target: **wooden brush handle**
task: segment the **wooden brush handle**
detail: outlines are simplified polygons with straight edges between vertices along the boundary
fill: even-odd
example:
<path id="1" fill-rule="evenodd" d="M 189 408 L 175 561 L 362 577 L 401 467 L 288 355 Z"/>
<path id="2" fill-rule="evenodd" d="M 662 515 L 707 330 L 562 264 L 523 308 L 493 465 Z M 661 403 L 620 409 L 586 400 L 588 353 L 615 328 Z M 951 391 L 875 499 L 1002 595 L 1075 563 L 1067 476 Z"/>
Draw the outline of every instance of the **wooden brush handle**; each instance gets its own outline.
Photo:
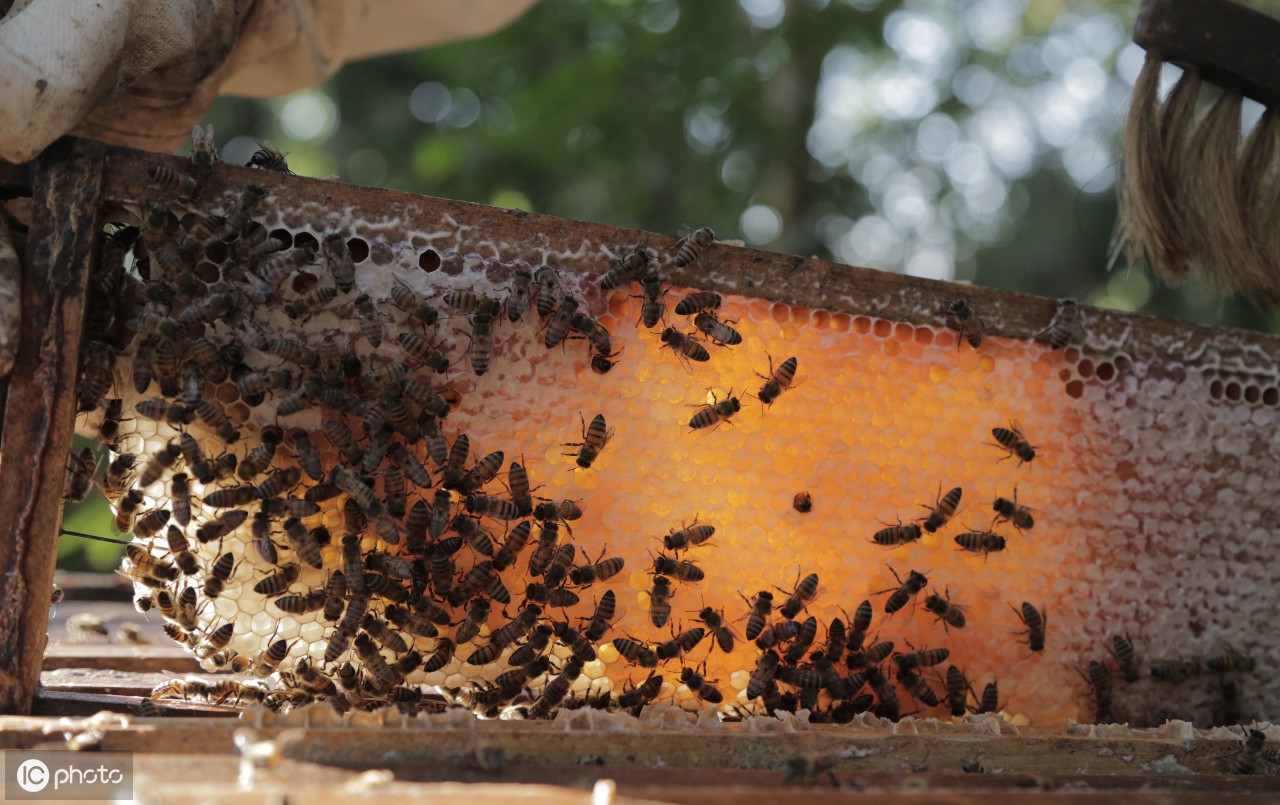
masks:
<path id="1" fill-rule="evenodd" d="M 1134 30 L 1134 41 L 1148 51 L 1159 55 L 1163 61 L 1197 70 L 1205 79 L 1226 89 L 1238 92 L 1268 106 L 1280 106 L 1280 20 L 1230 0 L 1144 0 L 1139 10 Z"/>

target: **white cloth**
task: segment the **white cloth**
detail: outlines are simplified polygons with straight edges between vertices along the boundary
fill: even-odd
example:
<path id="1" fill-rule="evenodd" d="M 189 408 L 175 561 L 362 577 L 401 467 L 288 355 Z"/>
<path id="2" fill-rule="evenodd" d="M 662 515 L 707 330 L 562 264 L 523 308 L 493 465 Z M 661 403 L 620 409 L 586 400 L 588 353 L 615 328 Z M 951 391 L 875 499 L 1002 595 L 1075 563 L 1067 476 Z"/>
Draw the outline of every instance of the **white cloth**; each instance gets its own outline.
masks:
<path id="1" fill-rule="evenodd" d="M 180 144 L 219 93 L 269 97 L 314 85 L 330 77 L 344 62 L 484 34 L 508 24 L 537 0 L 15 0 L 0 26 L 0 158 L 15 162 L 28 161 L 59 136 L 68 133 L 149 150 L 168 151 Z"/>

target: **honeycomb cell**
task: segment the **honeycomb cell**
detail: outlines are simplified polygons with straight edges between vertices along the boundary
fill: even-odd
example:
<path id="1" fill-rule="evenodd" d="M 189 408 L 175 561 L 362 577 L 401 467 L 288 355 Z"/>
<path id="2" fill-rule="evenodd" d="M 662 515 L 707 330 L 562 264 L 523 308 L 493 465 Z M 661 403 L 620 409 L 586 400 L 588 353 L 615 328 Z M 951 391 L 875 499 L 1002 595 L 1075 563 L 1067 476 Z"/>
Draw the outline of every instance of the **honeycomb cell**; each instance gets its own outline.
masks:
<path id="1" fill-rule="evenodd" d="M 274 228 L 268 233 L 268 237 L 276 240 L 283 244 L 282 248 L 287 249 L 291 247 L 294 243 L 294 237 L 290 230 L 282 228 Z"/>
<path id="2" fill-rule="evenodd" d="M 1083 396 L 1084 388 L 1083 380 L 1075 379 L 1067 383 L 1065 387 L 1066 392 L 1071 398 L 1078 399 Z"/>
<path id="3" fill-rule="evenodd" d="M 293 245 L 297 248 L 309 248 L 318 253 L 320 250 L 320 244 L 318 238 L 311 232 L 307 231 L 303 231 L 296 234 L 293 239 Z"/>
<path id="4" fill-rule="evenodd" d="M 893 333 L 894 327 L 894 323 L 885 319 L 875 319 L 871 327 L 871 332 L 878 338 L 884 339 L 889 337 Z"/>
<path id="5" fill-rule="evenodd" d="M 873 323 L 869 317 L 863 316 L 857 316 L 851 318 L 851 330 L 860 335 L 866 335 L 871 332 Z"/>
<path id="6" fill-rule="evenodd" d="M 902 353 L 902 346 L 900 342 L 895 340 L 885 340 L 883 343 L 883 350 L 884 354 L 890 357 L 896 357 Z"/>
<path id="7" fill-rule="evenodd" d="M 1221 380 L 1215 379 L 1210 383 L 1209 390 L 1211 398 L 1218 400 L 1223 399 L 1225 386 Z"/>
<path id="8" fill-rule="evenodd" d="M 1083 359 L 1076 365 L 1076 371 L 1079 376 L 1083 378 L 1088 379 L 1095 375 L 1095 367 L 1093 361 L 1087 359 Z"/>
<path id="9" fill-rule="evenodd" d="M 370 253 L 370 249 L 367 241 L 359 237 L 352 237 L 347 242 L 348 249 L 354 263 L 358 264 L 362 263 L 369 258 Z"/>
<path id="10" fill-rule="evenodd" d="M 1116 373 L 1116 365 L 1110 362 L 1104 362 L 1098 364 L 1096 368 L 1096 377 L 1103 382 L 1108 382 L 1114 378 Z"/>
<path id="11" fill-rule="evenodd" d="M 1224 395 L 1227 400 L 1234 402 L 1238 402 L 1242 397 L 1243 390 L 1241 384 L 1235 381 L 1230 381 L 1225 385 Z"/>
<path id="12" fill-rule="evenodd" d="M 917 343 L 923 346 L 929 346 L 933 344 L 935 340 L 935 333 L 933 329 L 927 326 L 917 326 L 914 331 L 914 338 Z"/>
<path id="13" fill-rule="evenodd" d="M 934 364 L 929 367 L 929 379 L 936 384 L 941 384 L 946 382 L 950 376 L 950 372 L 944 365 L 938 364 Z"/>
<path id="14" fill-rule="evenodd" d="M 1275 406 L 1280 403 L 1280 390 L 1273 386 L 1269 386 L 1264 389 L 1262 395 L 1262 400 L 1265 405 L 1270 406 Z"/>
<path id="15" fill-rule="evenodd" d="M 771 307 L 770 314 L 774 322 L 781 324 L 789 322 L 791 318 L 791 312 L 788 305 L 781 303 L 773 303 Z"/>

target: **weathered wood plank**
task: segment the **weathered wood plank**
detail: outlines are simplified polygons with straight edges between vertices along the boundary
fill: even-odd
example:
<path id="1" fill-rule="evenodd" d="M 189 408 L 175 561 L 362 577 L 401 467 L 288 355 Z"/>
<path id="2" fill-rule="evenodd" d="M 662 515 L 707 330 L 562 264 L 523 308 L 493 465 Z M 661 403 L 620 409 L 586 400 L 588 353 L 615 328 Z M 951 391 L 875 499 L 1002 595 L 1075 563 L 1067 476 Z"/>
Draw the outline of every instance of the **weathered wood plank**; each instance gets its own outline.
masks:
<path id="1" fill-rule="evenodd" d="M 85 294 L 94 246 L 100 230 L 105 145 L 85 141 L 66 140 L 57 142 L 38 160 L 33 190 L 34 215 L 23 274 L 21 331 L 17 361 L 11 376 L 0 449 L 3 470 L 0 474 L 0 623 L 0 713 L 29 712 L 37 688 L 46 636 L 67 461 L 73 433 L 78 366 L 84 322 Z"/>
<path id="2" fill-rule="evenodd" d="M 176 645 L 119 645 L 103 644 L 69 644 L 50 646 L 44 659 L 42 668 L 46 671 L 63 668 L 98 669 L 139 672 L 159 672 L 188 673 L 202 670 L 192 655 Z"/>
<path id="3" fill-rule="evenodd" d="M 38 692 L 33 705 L 32 715 L 86 717 L 102 711 L 131 714 L 144 697 L 136 695 L 121 695 L 72 691 L 58 691 L 45 689 Z M 221 718 L 239 718 L 240 712 L 236 707 L 172 700 L 156 702 L 161 716 L 199 716 Z"/>

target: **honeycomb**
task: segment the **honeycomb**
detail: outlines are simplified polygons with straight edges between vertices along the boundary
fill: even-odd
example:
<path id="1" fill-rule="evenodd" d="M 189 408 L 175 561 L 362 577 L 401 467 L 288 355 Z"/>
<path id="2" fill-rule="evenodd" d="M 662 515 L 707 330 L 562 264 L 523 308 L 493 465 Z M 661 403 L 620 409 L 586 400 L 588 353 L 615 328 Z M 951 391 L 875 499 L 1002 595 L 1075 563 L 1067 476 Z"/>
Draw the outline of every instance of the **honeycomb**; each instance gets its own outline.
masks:
<path id="1" fill-rule="evenodd" d="M 724 243 L 666 251 L 587 240 L 568 249 L 495 241 L 467 221 L 410 210 L 329 209 L 324 200 L 268 195 L 239 217 L 240 190 L 191 200 L 180 180 L 156 171 L 176 188 L 162 207 L 139 210 L 141 234 L 108 236 L 94 281 L 122 304 L 104 305 L 86 353 L 81 430 L 100 434 L 108 400 L 122 400 L 111 457 L 137 456 L 132 468 L 104 481 L 136 546 L 124 563 L 144 607 L 195 594 L 194 611 L 165 612 L 171 634 L 211 667 L 256 671 L 290 702 L 327 694 L 348 707 L 417 699 L 425 689 L 489 715 L 534 716 L 643 691 L 691 710 L 714 707 L 725 717 L 771 709 L 810 709 L 812 719 L 841 719 L 859 710 L 946 717 L 949 666 L 968 680 L 956 690 L 972 710 L 986 684 L 999 681 L 998 707 L 1018 721 L 1261 717 L 1280 692 L 1265 672 L 1276 660 L 1273 552 L 1277 399 L 1275 377 L 1241 365 L 1145 358 L 1092 334 L 1086 308 L 1067 347 L 988 334 L 974 349 L 957 330 L 724 293 L 715 315 L 742 338 L 728 347 L 696 334 L 710 360 L 674 348 L 660 333 L 695 334 L 694 316 L 675 313 L 676 303 L 699 290 L 662 283 L 663 320 L 645 327 L 643 279 L 661 281 L 681 262 L 713 268 Z M 510 501 L 509 470 L 516 461 L 527 471 L 540 515 L 470 516 L 465 491 Z M 863 648 L 892 641 L 892 654 L 863 656 L 831 646 L 833 618 L 850 627 L 863 600 L 873 609 Z M 768 630 L 788 637 L 766 652 L 745 637 L 761 590 L 774 596 Z M 233 454 L 238 471 L 202 484 L 182 437 L 190 435 L 208 461 Z M 1127 683 L 1109 649 L 1118 634 L 1132 639 L 1142 677 Z M 1087 681 L 1090 664 L 1108 669 L 1115 703 L 1098 713 Z M 963 490 L 954 514 L 935 531 L 915 530 L 953 487 Z M 559 313 L 567 297 L 608 331 L 607 346 Z M 616 637 L 665 653 L 654 669 L 639 666 L 619 652 Z M 992 521 L 998 497 L 1030 508 L 1034 526 Z M 496 300 L 489 359 L 473 353 L 486 299 Z M 438 502 L 446 531 L 412 538 L 413 510 L 433 512 Z M 715 528 L 710 540 L 673 552 L 663 539 L 703 524 Z M 449 404 L 434 417 L 405 390 L 404 379 L 422 384 Z M 601 638 L 581 638 L 608 592 L 617 610 Z M 616 576 L 585 584 L 583 568 L 612 557 L 624 562 Z M 929 596 L 963 607 L 962 629 L 925 608 Z M 816 651 L 834 656 L 843 696 L 818 677 Z M 793 609 L 793 628 L 779 612 L 812 573 L 817 593 Z M 753 674 L 782 657 L 764 697 L 747 697 Z M 734 641 L 727 652 L 702 617 L 719 612 Z M 1181 682 L 1147 671 L 1202 657 Z M 511 686 L 495 683 L 520 660 L 546 655 Z M 188 481 L 191 516 L 177 523 L 176 476 Z M 530 588 L 558 549 L 560 584 Z M 765 394 L 762 387 L 793 356 L 795 379 Z M 492 562 L 526 530 L 527 545 L 497 573 Z M 232 426 L 198 415 L 186 396 L 223 410 Z M 654 569 L 661 561 L 671 615 L 659 626 L 664 603 Z M 897 594 L 914 570 L 928 581 L 915 595 Z M 884 673 L 851 691 L 859 663 Z M 322 465 L 314 477 L 298 434 L 312 443 Z M 236 527 L 211 535 L 209 524 L 244 511 Z M 441 350 L 449 364 L 436 372 L 420 343 Z M 1035 457 L 1019 456 L 1010 434 L 1025 435 Z M 365 583 L 334 589 L 335 572 Z M 519 280 L 535 289 L 520 313 Z M 1240 693 L 1232 711 L 1221 693 L 1230 684 Z M 173 246 L 188 250 L 190 262 L 172 263 Z M 356 446 L 334 442 L 344 426 Z M 580 467 L 585 442 L 598 454 Z"/>

